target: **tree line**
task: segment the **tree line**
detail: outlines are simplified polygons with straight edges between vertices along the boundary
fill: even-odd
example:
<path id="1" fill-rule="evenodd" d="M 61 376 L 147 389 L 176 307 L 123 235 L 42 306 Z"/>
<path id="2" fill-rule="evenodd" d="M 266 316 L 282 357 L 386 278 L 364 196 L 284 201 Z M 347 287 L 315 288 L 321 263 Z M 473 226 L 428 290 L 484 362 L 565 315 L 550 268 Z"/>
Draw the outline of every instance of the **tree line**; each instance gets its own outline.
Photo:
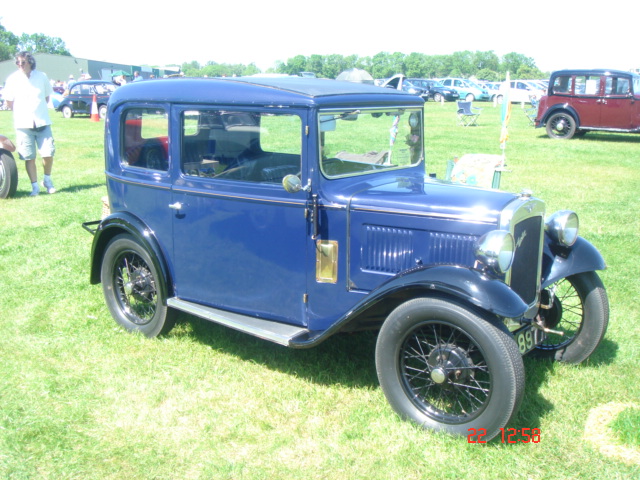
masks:
<path id="1" fill-rule="evenodd" d="M 181 69 L 185 76 L 206 76 L 213 77 L 250 75 L 258 73 L 275 73 L 298 75 L 302 72 L 312 72 L 317 76 L 323 78 L 336 78 L 342 71 L 353 68 L 366 70 L 375 78 L 387 78 L 399 73 L 412 77 L 424 78 L 455 77 L 474 78 L 487 81 L 503 81 L 508 71 L 512 78 L 530 79 L 547 77 L 548 73 L 540 72 L 533 59 L 522 54 L 513 52 L 500 57 L 492 51 L 462 51 L 446 55 L 429 55 L 422 53 L 381 52 L 371 57 L 354 55 L 345 56 L 337 54 L 325 55 L 314 54 L 309 56 L 298 55 L 287 60 L 277 62 L 275 66 L 263 72 L 253 63 L 248 65 L 218 63 L 210 61 L 203 65 L 195 61 L 182 63 Z M 28 51 L 32 53 L 47 53 L 71 56 L 63 40 L 57 37 L 50 37 L 41 33 L 16 35 L 8 31 L 0 23 L 0 61 L 11 59 L 19 51 Z"/>
<path id="2" fill-rule="evenodd" d="M 50 37 L 40 33 L 28 34 L 24 33 L 18 36 L 6 30 L 4 26 L 0 24 L 0 61 L 11 60 L 18 51 L 28 51 L 32 53 L 48 53 L 69 56 L 71 56 L 63 40 L 57 37 Z"/>
<path id="3" fill-rule="evenodd" d="M 538 69 L 533 58 L 513 52 L 500 57 L 492 51 L 462 51 L 447 55 L 430 55 L 415 52 L 410 54 L 381 52 L 371 57 L 332 55 L 312 55 L 308 57 L 299 55 L 277 65 L 275 71 L 279 73 L 297 75 L 301 72 L 314 72 L 318 77 L 335 78 L 342 71 L 353 68 L 366 70 L 375 78 L 388 78 L 400 72 L 408 77 L 425 78 L 454 77 L 474 78 L 487 81 L 503 81 L 509 71 L 512 78 L 533 79 L 549 76 Z"/>

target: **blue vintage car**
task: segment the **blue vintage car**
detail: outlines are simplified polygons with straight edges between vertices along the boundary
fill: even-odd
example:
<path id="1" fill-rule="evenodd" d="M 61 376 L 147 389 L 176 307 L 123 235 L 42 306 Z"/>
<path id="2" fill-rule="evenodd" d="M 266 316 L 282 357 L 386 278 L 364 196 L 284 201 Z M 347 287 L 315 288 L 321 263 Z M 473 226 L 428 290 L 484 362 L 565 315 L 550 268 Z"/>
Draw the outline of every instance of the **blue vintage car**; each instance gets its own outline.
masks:
<path id="1" fill-rule="evenodd" d="M 86 222 L 85 228 L 94 234 L 91 256 L 90 282 L 102 284 L 106 303 L 117 323 L 152 338 L 172 329 L 177 312 L 186 312 L 291 348 L 311 348 L 336 333 L 379 329 L 375 357 L 380 384 L 391 405 L 400 415 L 428 428 L 464 435 L 477 428 L 490 440 L 510 421 L 524 394 L 523 355 L 530 353 L 569 362 L 582 362 L 598 347 L 608 324 L 607 293 L 595 271 L 606 267 L 598 251 L 578 235 L 578 219 L 574 212 L 562 211 L 545 218 L 545 203 L 529 195 L 452 184 L 425 176 L 423 100 L 417 96 L 374 86 L 322 79 L 253 77 L 217 79 L 169 79 L 127 84 L 110 96 L 105 127 L 106 177 L 110 211 L 101 221 Z"/>

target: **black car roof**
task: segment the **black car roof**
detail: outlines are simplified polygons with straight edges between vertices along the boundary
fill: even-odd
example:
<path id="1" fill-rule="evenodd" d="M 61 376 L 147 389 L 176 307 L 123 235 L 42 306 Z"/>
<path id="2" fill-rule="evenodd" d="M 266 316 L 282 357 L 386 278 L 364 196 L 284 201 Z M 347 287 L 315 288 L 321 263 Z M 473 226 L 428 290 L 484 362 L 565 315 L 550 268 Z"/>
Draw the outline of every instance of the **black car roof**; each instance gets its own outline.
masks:
<path id="1" fill-rule="evenodd" d="M 633 72 L 613 69 L 564 69 L 552 72 L 551 77 L 566 75 L 616 75 L 639 76 Z"/>

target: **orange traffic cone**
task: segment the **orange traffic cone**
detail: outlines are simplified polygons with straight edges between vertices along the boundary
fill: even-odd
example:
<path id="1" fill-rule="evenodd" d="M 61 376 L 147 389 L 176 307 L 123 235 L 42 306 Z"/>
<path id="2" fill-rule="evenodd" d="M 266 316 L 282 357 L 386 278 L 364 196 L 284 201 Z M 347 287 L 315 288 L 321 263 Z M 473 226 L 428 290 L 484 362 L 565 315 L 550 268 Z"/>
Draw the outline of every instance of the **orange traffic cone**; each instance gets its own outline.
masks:
<path id="1" fill-rule="evenodd" d="M 91 114 L 90 120 L 95 122 L 99 122 L 100 120 L 98 110 L 96 95 L 94 93 L 92 101 Z"/>

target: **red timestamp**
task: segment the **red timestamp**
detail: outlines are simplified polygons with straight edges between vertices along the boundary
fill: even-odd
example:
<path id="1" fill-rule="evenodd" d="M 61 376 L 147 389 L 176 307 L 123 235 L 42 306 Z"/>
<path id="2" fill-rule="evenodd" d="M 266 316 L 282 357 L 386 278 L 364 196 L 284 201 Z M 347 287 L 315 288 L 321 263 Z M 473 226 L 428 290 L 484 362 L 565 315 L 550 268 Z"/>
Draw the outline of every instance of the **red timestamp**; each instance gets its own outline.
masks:
<path id="1" fill-rule="evenodd" d="M 517 443 L 539 443 L 541 440 L 541 432 L 539 428 L 523 428 L 519 429 L 513 428 L 500 428 L 500 434 L 501 442 L 510 444 Z M 486 428 L 469 428 L 467 438 L 468 443 L 488 443 L 484 438 L 487 434 Z"/>

